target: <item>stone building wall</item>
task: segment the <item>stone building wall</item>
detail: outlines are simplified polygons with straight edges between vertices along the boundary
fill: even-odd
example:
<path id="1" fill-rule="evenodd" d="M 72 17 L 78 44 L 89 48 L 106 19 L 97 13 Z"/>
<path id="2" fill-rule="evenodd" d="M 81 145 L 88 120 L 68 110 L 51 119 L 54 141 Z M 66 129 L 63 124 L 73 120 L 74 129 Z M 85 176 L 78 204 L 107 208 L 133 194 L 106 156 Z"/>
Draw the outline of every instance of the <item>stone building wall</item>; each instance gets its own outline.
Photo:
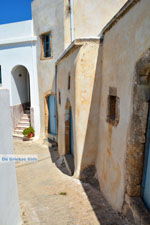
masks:
<path id="1" fill-rule="evenodd" d="M 45 136 L 45 132 L 47 129 L 48 114 L 47 112 L 46 97 L 52 93 L 53 95 L 55 91 L 55 67 L 54 63 L 64 50 L 71 44 L 72 40 L 72 29 L 74 33 L 74 39 L 85 37 L 98 36 L 101 30 L 105 25 L 123 5 L 127 0 L 117 0 L 115 4 L 113 0 L 109 0 L 107 3 L 103 0 L 97 0 L 93 2 L 89 0 L 84 3 L 78 0 L 74 0 L 73 7 L 71 9 L 70 0 L 34 0 L 32 3 L 32 10 L 34 27 L 34 31 L 38 38 L 37 45 L 37 62 L 39 85 L 39 89 L 41 117 L 41 136 Z M 41 60 L 41 44 L 40 35 L 48 31 L 52 31 L 52 58 L 47 60 Z M 72 12 L 73 16 L 70 16 Z M 74 25 L 71 27 L 71 23 Z"/>
<path id="2" fill-rule="evenodd" d="M 40 114 L 41 126 L 41 137 L 45 136 L 46 127 L 48 125 L 44 123 L 47 118 L 45 116 L 45 97 L 50 94 L 55 93 L 55 62 L 59 55 L 63 52 L 64 48 L 64 4 L 62 0 L 50 0 L 52 1 L 46 0 L 34 0 L 32 3 L 32 9 L 34 29 L 34 32 L 38 39 L 37 42 L 37 64 L 38 74 L 39 90 L 40 106 L 40 110 L 41 116 Z M 41 50 L 42 52 L 41 44 L 41 40 L 40 35 L 47 32 L 51 32 L 52 38 L 52 43 L 51 47 L 52 51 L 52 57 L 47 59 L 41 59 Z"/>
<path id="3" fill-rule="evenodd" d="M 136 120 L 136 115 L 135 110 L 134 101 L 138 101 L 138 98 L 133 98 L 135 90 L 136 81 L 135 77 L 136 69 L 136 65 L 138 61 L 150 46 L 150 38 L 149 40 L 150 32 L 150 13 L 149 15 L 150 4 L 149 0 L 143 0 L 141 1 L 130 1 L 135 5 L 132 7 L 128 7 L 122 14 L 118 14 L 118 20 L 110 22 L 104 30 L 102 73 L 102 82 L 99 119 L 99 146 L 96 164 L 98 176 L 102 192 L 103 192 L 106 198 L 116 210 L 121 210 L 123 206 L 125 194 L 126 193 L 130 196 L 139 196 L 140 192 L 139 188 L 141 184 L 141 179 L 143 167 L 141 167 L 141 163 L 143 163 L 143 152 L 141 152 L 140 147 L 137 148 L 136 135 L 130 133 L 142 126 Z M 118 118 L 111 118 L 112 120 L 117 119 L 117 123 L 113 123 L 108 117 L 113 114 L 114 109 L 113 109 L 115 103 L 115 111 L 118 112 Z M 142 127 L 144 127 L 145 122 L 144 121 Z M 112 102 L 110 104 L 110 98 Z"/>
<path id="4" fill-rule="evenodd" d="M 74 0 L 74 24 L 75 34 L 75 38 L 89 37 L 93 37 L 98 36 L 103 28 L 110 20 L 120 9 L 127 1 L 128 0 L 106 0 L 108 1 L 102 0 L 96 0 L 92 1 L 90 0 L 86 0 L 86 5 L 84 1 L 78 0 Z"/>
<path id="5" fill-rule="evenodd" d="M 72 110 L 73 117 L 74 143 L 74 149 L 75 171 L 74 176 L 79 177 L 81 170 L 82 169 L 90 165 L 95 163 L 95 160 L 97 148 L 97 136 L 98 122 L 97 124 L 98 110 L 99 96 L 94 91 L 96 85 L 98 88 L 99 82 L 99 75 L 97 72 L 97 57 L 99 46 L 99 39 L 95 39 L 91 40 L 77 40 L 72 44 L 68 50 L 64 55 L 57 63 L 57 80 L 58 122 L 58 146 L 60 155 L 64 155 L 67 154 L 65 146 L 65 129 L 66 109 L 66 105 L 69 100 Z M 68 79 L 70 75 L 70 88 L 68 91 Z"/>

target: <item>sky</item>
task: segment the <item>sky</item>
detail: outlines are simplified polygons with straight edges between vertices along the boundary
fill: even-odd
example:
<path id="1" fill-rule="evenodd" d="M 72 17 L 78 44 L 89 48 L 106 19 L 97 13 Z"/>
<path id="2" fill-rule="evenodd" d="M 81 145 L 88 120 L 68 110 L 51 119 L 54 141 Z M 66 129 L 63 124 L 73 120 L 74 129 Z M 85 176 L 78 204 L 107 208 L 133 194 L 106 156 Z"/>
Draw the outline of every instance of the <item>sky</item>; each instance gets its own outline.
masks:
<path id="1" fill-rule="evenodd" d="M 31 0 L 0 0 L 0 24 L 4 24 L 9 23 L 22 21 L 26 20 L 30 20 L 31 18 Z"/>

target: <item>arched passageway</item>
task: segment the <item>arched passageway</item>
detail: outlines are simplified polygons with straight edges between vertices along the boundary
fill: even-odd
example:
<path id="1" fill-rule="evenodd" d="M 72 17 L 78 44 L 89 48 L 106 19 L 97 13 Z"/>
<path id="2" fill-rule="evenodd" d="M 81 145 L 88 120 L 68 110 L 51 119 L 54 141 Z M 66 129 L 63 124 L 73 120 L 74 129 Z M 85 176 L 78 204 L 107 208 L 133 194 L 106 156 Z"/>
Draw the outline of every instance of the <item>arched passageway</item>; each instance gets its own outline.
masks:
<path id="1" fill-rule="evenodd" d="M 25 67 L 21 65 L 16 65 L 12 70 L 11 88 L 12 104 L 12 113 L 13 125 L 14 129 L 15 129 L 19 121 L 24 113 L 28 110 L 29 114 L 30 112 L 30 80 L 29 73 L 26 67 Z"/>
<path id="2" fill-rule="evenodd" d="M 30 87 L 29 74 L 27 69 L 23 66 L 16 66 L 12 71 L 12 101 L 13 105 L 24 104 L 28 104 L 30 107 Z"/>

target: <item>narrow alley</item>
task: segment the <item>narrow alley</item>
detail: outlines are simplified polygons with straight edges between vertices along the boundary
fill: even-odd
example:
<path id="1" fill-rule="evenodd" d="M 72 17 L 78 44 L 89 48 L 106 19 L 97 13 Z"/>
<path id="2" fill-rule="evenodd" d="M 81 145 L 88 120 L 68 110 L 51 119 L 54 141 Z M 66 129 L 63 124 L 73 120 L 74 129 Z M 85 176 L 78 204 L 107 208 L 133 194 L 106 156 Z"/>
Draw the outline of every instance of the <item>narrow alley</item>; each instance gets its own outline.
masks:
<path id="1" fill-rule="evenodd" d="M 150 225 L 150 0 L 82 0 L 6 0 L 1 2 L 0 25 L 0 160 L 0 225 Z"/>
<path id="2" fill-rule="evenodd" d="M 25 225 L 70 225 L 95 225 L 99 224 L 99 223 L 79 181 L 68 176 L 64 174 L 56 168 L 55 164 L 53 164 L 50 158 L 50 154 L 47 146 L 37 143 L 27 142 L 23 142 L 15 141 L 15 154 L 33 154 L 38 155 L 38 162 L 27 164 L 20 163 L 16 166 L 17 168 L 17 175 L 19 194 L 22 218 Z"/>
<path id="3" fill-rule="evenodd" d="M 26 163 L 20 162 L 16 164 L 17 174 L 17 178 L 20 204 L 22 220 L 23 220 L 23 225 L 99 225 L 97 224 L 106 225 L 132 225 L 117 213 L 116 213 L 106 204 L 104 199 L 96 189 L 94 190 L 90 184 L 86 183 L 84 185 L 78 180 L 68 176 L 62 173 L 51 160 L 50 154 L 48 146 L 39 142 L 24 142 L 17 140 L 14 141 L 15 154 L 29 154 L 38 156 L 38 161 L 33 163 Z M 95 206 L 93 207 L 89 200 L 88 196 L 85 190 L 92 196 Z"/>

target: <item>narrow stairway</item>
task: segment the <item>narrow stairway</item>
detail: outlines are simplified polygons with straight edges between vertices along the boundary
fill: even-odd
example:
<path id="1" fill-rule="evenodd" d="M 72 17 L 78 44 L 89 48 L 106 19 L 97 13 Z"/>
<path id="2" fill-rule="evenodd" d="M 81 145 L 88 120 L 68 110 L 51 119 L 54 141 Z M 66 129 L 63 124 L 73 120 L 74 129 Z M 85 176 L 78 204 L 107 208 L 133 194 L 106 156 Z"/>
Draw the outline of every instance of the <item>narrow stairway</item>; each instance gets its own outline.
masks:
<path id="1" fill-rule="evenodd" d="M 24 112 L 24 113 L 19 122 L 14 130 L 14 132 L 13 137 L 22 139 L 23 138 L 23 134 L 22 133 L 24 129 L 29 127 L 30 125 L 30 110 L 26 109 Z"/>

